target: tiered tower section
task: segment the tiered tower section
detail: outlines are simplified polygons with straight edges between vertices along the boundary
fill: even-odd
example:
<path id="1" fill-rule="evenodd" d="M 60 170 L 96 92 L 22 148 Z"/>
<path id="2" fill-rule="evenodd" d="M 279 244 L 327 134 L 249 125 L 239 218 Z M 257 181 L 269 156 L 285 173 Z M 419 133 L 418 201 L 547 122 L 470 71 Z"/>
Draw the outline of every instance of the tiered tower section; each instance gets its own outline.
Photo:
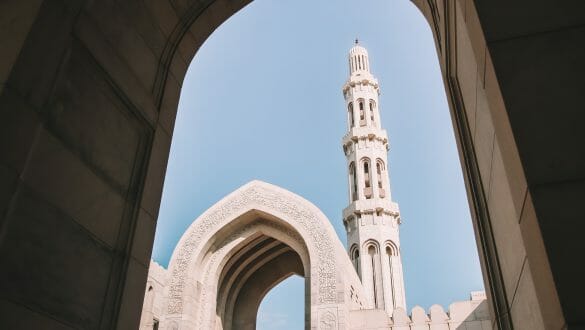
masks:
<path id="1" fill-rule="evenodd" d="M 348 123 L 348 132 L 343 138 L 343 148 L 347 161 L 349 192 L 349 205 L 343 210 L 343 219 L 347 234 L 349 254 L 355 268 L 362 281 L 370 308 L 375 309 L 383 309 L 391 316 L 395 308 L 400 307 L 406 309 L 404 284 L 400 251 L 399 233 L 400 217 L 398 205 L 392 201 L 391 196 L 387 162 L 387 152 L 389 148 L 387 133 L 381 126 L 378 97 L 380 92 L 378 82 L 370 72 L 370 63 L 367 50 L 358 44 L 358 40 L 349 53 L 349 65 L 350 77 L 343 87 Z"/>

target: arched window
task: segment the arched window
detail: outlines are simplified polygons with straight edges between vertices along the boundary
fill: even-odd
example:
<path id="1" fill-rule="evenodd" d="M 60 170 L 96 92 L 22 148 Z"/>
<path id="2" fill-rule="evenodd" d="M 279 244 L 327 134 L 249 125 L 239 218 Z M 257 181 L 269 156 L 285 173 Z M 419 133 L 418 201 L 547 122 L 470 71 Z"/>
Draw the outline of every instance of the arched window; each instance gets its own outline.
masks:
<path id="1" fill-rule="evenodd" d="M 372 100 L 370 100 L 369 103 L 370 117 L 372 125 L 374 125 L 375 121 L 374 110 L 375 106 L 375 102 Z"/>
<path id="2" fill-rule="evenodd" d="M 366 187 L 370 187 L 370 177 L 369 166 L 369 162 L 367 161 L 365 162 L 364 163 L 364 169 L 365 181 L 365 185 Z"/>
<path id="3" fill-rule="evenodd" d="M 353 106 L 353 102 L 350 102 L 348 105 L 348 117 L 349 126 L 350 128 L 354 127 L 354 119 Z"/>
<path id="4" fill-rule="evenodd" d="M 396 297 L 395 293 L 394 276 L 395 278 L 394 269 L 394 265 L 393 265 L 395 257 L 396 256 L 398 255 L 396 250 L 396 246 L 392 243 L 390 241 L 386 247 L 386 256 L 388 260 L 389 265 L 390 285 L 391 289 L 392 287 L 391 293 L 392 305 L 396 307 Z"/>
<path id="5" fill-rule="evenodd" d="M 371 199 L 372 197 L 371 178 L 370 161 L 367 157 L 363 161 L 364 184 L 364 194 L 366 198 L 367 199 Z"/>
<path id="6" fill-rule="evenodd" d="M 383 174 L 385 170 L 385 166 L 384 162 L 380 159 L 377 159 L 376 162 L 377 180 L 379 195 L 380 199 L 385 197 L 385 191 L 383 187 Z"/>
<path id="7" fill-rule="evenodd" d="M 378 187 L 381 188 L 382 188 L 383 184 L 382 183 L 382 164 L 379 162 L 377 162 L 376 167 L 377 167 L 378 183 Z"/>
<path id="8" fill-rule="evenodd" d="M 383 305 L 383 292 L 380 291 L 381 287 L 381 271 L 380 267 L 378 249 L 372 243 L 368 248 L 368 253 L 370 261 L 372 273 L 372 288 L 374 307 L 377 308 L 381 308 Z"/>
<path id="9" fill-rule="evenodd" d="M 364 104 L 363 100 L 359 100 L 359 104 L 360 118 L 360 126 L 364 126 L 366 125 L 365 116 Z"/>
<path id="10" fill-rule="evenodd" d="M 361 279 L 360 266 L 360 255 L 359 250 L 357 247 L 357 245 L 354 245 L 351 250 L 351 256 L 352 262 L 357 274 Z"/>
<path id="11" fill-rule="evenodd" d="M 354 201 L 358 199 L 357 188 L 357 177 L 355 169 L 355 164 L 351 161 L 349 168 L 351 191 L 351 197 L 352 201 Z"/>

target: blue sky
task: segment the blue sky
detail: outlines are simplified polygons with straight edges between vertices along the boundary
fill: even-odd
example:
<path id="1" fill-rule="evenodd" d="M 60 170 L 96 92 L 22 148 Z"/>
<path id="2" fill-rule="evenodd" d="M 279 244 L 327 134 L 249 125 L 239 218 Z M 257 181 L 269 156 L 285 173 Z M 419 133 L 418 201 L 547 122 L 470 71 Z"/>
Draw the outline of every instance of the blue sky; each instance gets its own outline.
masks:
<path id="1" fill-rule="evenodd" d="M 362 1 L 256 0 L 219 27 L 200 49 L 191 64 L 183 85 L 156 234 L 153 259 L 166 266 L 177 242 L 185 230 L 202 212 L 229 193 L 250 180 L 258 179 L 278 185 L 304 197 L 319 207 L 331 221 L 342 242 L 346 244 L 341 212 L 348 202 L 345 161 L 340 141 L 346 130 L 346 116 L 341 87 L 348 77 L 347 53 L 357 36 L 369 51 L 371 67 L 381 86 L 380 107 L 382 122 L 390 137 L 389 165 L 392 195 L 401 208 L 401 245 L 408 306 L 420 305 L 426 309 L 437 302 L 447 308 L 452 301 L 467 299 L 470 291 L 483 289 L 481 274 L 458 153 L 431 31 L 418 9 L 407 0 L 382 0 Z M 258 329 L 303 329 L 303 278 L 293 277 L 281 283 L 268 294 L 260 308 Z"/>

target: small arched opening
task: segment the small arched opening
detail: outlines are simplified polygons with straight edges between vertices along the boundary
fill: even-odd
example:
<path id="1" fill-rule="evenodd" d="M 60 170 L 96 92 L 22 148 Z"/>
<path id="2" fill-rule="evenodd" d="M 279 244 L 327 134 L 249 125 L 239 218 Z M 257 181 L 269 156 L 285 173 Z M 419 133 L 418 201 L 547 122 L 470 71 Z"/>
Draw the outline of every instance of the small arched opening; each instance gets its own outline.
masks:
<path id="1" fill-rule="evenodd" d="M 349 129 L 353 128 L 355 125 L 354 119 L 353 102 L 349 102 L 348 107 L 348 117 Z"/>
<path id="2" fill-rule="evenodd" d="M 380 255 L 380 248 L 378 243 L 372 240 L 368 240 L 364 245 L 368 255 L 366 264 L 368 268 L 367 273 L 362 280 L 365 286 L 370 286 L 372 296 L 371 298 L 372 308 L 384 308 L 384 289 L 382 283 L 382 269 Z"/>

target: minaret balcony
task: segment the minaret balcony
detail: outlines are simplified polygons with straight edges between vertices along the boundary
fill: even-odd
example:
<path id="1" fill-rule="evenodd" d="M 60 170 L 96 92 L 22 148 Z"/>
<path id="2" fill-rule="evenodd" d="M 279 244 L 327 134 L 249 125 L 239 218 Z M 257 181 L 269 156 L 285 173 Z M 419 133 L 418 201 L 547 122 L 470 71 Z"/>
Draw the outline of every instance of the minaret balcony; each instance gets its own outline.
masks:
<path id="1" fill-rule="evenodd" d="M 343 211 L 343 219 L 346 219 L 351 216 L 358 214 L 372 214 L 382 212 L 394 216 L 399 216 L 399 209 L 398 204 L 392 201 L 385 199 L 375 198 L 370 199 L 359 199 L 350 203 Z"/>
<path id="2" fill-rule="evenodd" d="M 375 127 L 362 126 L 364 127 L 352 127 L 349 132 L 345 134 L 342 140 L 342 144 L 345 145 L 353 141 L 357 141 L 357 139 L 377 139 L 384 143 L 388 143 L 388 136 L 386 130 Z"/>
<path id="3" fill-rule="evenodd" d="M 379 83 L 377 79 L 370 73 L 365 71 L 362 71 L 351 74 L 349 80 L 341 87 L 344 92 L 351 88 L 355 87 L 357 85 L 369 85 L 373 86 L 377 90 L 379 90 Z"/>

